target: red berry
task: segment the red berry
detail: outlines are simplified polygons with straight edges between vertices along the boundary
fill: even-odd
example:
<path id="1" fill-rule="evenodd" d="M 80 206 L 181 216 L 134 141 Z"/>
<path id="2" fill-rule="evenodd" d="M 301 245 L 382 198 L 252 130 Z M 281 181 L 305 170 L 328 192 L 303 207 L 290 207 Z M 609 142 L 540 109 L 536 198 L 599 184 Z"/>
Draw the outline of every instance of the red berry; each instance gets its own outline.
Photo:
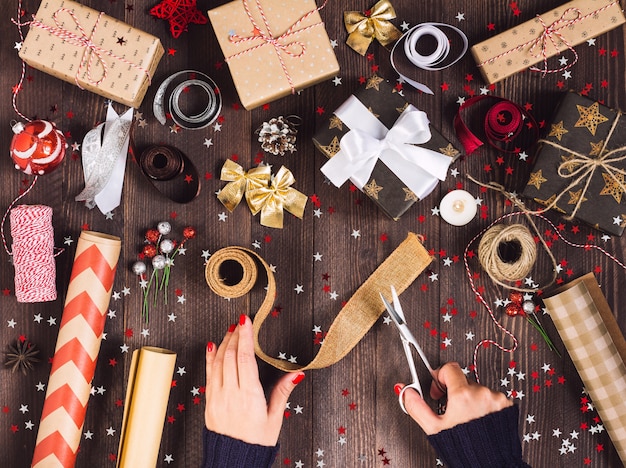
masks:
<path id="1" fill-rule="evenodd" d="M 509 298 L 512 302 L 516 304 L 521 305 L 523 301 L 523 294 L 519 291 L 513 291 L 509 293 Z"/>
<path id="2" fill-rule="evenodd" d="M 143 247 L 143 253 L 147 258 L 152 258 L 157 254 L 157 250 L 156 246 L 152 244 L 149 244 Z"/>
<path id="3" fill-rule="evenodd" d="M 156 243 L 161 235 L 157 229 L 150 229 L 146 232 L 145 237 L 148 241 L 152 243 Z"/>
<path id="4" fill-rule="evenodd" d="M 505 309 L 506 314 L 512 317 L 522 314 L 523 311 L 521 305 L 513 302 L 509 304 L 508 304 Z"/>

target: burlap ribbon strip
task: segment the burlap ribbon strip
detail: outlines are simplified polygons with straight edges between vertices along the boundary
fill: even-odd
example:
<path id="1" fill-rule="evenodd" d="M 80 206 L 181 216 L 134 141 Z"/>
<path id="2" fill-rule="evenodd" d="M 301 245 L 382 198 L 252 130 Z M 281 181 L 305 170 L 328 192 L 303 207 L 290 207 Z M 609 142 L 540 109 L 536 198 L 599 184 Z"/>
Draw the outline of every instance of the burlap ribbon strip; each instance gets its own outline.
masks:
<path id="1" fill-rule="evenodd" d="M 207 263 L 205 273 L 207 283 L 214 292 L 222 297 L 233 298 L 242 296 L 252 289 L 257 279 L 257 262 L 263 266 L 268 277 L 267 293 L 253 320 L 255 347 L 256 354 L 266 362 L 281 370 L 289 372 L 323 368 L 336 363 L 349 353 L 364 336 L 379 318 L 384 308 L 378 292 L 382 292 L 390 301 L 390 286 L 394 285 L 399 294 L 405 290 L 430 263 L 432 259 L 415 233 L 409 233 L 407 237 L 358 289 L 339 313 L 332 324 L 317 354 L 309 364 L 302 366 L 268 356 L 261 348 L 258 340 L 260 329 L 271 311 L 276 292 L 276 282 L 268 264 L 254 251 L 241 247 L 228 247 L 215 252 Z M 238 263 L 243 271 L 243 278 L 235 285 L 226 285 L 220 274 L 220 269 L 225 261 L 232 261 Z"/>

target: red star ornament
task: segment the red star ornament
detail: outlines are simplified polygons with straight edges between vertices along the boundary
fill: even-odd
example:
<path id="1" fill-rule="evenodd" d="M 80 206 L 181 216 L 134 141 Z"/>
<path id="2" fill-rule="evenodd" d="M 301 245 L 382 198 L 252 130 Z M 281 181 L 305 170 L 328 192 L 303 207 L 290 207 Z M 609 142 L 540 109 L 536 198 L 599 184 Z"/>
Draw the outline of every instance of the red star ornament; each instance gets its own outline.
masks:
<path id="1" fill-rule="evenodd" d="M 175 39 L 188 29 L 188 24 L 206 24 L 208 20 L 197 8 L 196 3 L 197 0 L 162 0 L 160 3 L 151 8 L 150 13 L 152 16 L 169 21 L 170 25 L 170 32 Z"/>

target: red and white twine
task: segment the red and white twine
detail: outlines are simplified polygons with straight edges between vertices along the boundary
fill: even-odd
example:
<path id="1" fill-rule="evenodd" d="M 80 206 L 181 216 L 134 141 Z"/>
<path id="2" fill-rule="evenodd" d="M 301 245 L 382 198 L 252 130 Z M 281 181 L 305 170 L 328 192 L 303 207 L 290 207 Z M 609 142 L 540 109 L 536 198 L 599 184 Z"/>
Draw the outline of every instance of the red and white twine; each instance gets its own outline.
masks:
<path id="1" fill-rule="evenodd" d="M 463 254 L 465 270 L 472 290 L 478 299 L 484 306 L 488 312 L 491 319 L 497 328 L 510 338 L 513 342 L 512 346 L 507 347 L 492 339 L 483 339 L 476 345 L 473 355 L 473 369 L 476 381 L 480 383 L 478 368 L 478 352 L 481 347 L 488 347 L 492 345 L 504 352 L 511 353 L 517 349 L 519 342 L 513 333 L 502 325 L 495 316 L 494 312 L 476 286 L 474 282 L 472 271 L 470 269 L 468 259 L 468 253 L 472 244 L 486 232 L 489 228 L 502 221 L 511 217 L 520 215 L 531 216 L 535 216 L 546 222 L 563 242 L 568 245 L 575 248 L 582 248 L 586 250 L 596 250 L 603 254 L 623 269 L 626 270 L 626 265 L 619 260 L 600 246 L 592 244 L 580 244 L 569 241 L 560 233 L 558 228 L 547 218 L 541 214 L 525 211 L 517 211 L 501 216 L 495 220 L 488 226 L 470 240 L 465 249 Z"/>
<path id="2" fill-rule="evenodd" d="M 295 22 L 281 35 L 274 37 L 268 20 L 262 7 L 260 0 L 256 0 L 256 5 L 265 27 L 266 33 L 263 29 L 259 27 L 252 14 L 247 0 L 243 0 L 243 6 L 249 20 L 253 27 L 254 35 L 243 37 L 234 33 L 229 36 L 230 41 L 237 44 L 240 43 L 253 41 L 259 39 L 263 41 L 260 44 L 225 58 L 227 62 L 231 59 L 253 52 L 255 50 L 268 44 L 274 47 L 283 71 L 289 83 L 292 93 L 295 93 L 295 87 L 291 76 L 281 54 L 281 51 L 294 58 L 301 57 L 307 51 L 304 43 L 300 41 L 294 41 L 284 44 L 280 42 L 298 33 L 303 32 L 323 24 L 321 21 L 299 29 L 297 27 L 310 16 L 325 7 L 327 0 L 319 7 L 306 13 Z M 289 48 L 295 45 L 300 48 L 300 52 L 292 52 Z"/>
<path id="3" fill-rule="evenodd" d="M 11 210 L 10 216 L 11 234 L 13 239 L 12 248 L 13 263 L 15 270 L 15 294 L 18 302 L 25 303 L 54 301 L 57 297 L 56 284 L 56 273 L 54 247 L 54 236 L 52 222 L 52 208 L 44 205 L 19 205 Z"/>
<path id="4" fill-rule="evenodd" d="M 27 190 L 13 200 L 3 215 L 0 227 L 0 233 L 5 251 L 12 257 L 15 270 L 15 293 L 17 301 L 24 303 L 53 301 L 57 298 L 56 285 L 56 270 L 54 258 L 63 252 L 63 249 L 54 249 L 54 235 L 52 223 L 52 208 L 44 205 L 20 205 L 13 208 L 18 201 L 32 190 L 37 181 L 36 175 Z M 10 220 L 12 243 L 12 252 L 8 246 L 4 232 L 5 220 L 10 213 Z"/>
<path id="5" fill-rule="evenodd" d="M 32 120 L 20 112 L 17 106 L 16 99 L 17 101 L 17 96 L 21 90 L 25 77 L 26 65 L 24 61 L 21 61 L 21 73 L 20 78 L 17 85 L 14 86 L 12 92 L 12 105 L 15 112 L 24 120 L 30 123 Z M 22 0 L 18 0 L 17 16 L 17 20 L 12 20 L 13 23 L 17 25 L 18 32 L 20 39 L 20 44 L 23 44 L 24 40 L 24 36 L 21 28 L 21 24 L 19 23 L 19 19 L 22 14 Z"/>

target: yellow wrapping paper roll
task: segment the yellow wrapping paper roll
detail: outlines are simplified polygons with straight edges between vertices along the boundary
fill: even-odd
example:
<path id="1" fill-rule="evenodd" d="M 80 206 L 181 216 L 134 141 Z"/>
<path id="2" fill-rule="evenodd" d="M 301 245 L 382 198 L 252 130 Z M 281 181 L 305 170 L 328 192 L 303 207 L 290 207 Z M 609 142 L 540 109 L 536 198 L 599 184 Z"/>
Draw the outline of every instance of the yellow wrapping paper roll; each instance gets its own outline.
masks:
<path id="1" fill-rule="evenodd" d="M 173 351 L 155 347 L 143 347 L 133 353 L 126 396 L 117 463 L 118 468 L 154 468 L 157 464 L 159 450 L 174 370 L 176 355 Z"/>

